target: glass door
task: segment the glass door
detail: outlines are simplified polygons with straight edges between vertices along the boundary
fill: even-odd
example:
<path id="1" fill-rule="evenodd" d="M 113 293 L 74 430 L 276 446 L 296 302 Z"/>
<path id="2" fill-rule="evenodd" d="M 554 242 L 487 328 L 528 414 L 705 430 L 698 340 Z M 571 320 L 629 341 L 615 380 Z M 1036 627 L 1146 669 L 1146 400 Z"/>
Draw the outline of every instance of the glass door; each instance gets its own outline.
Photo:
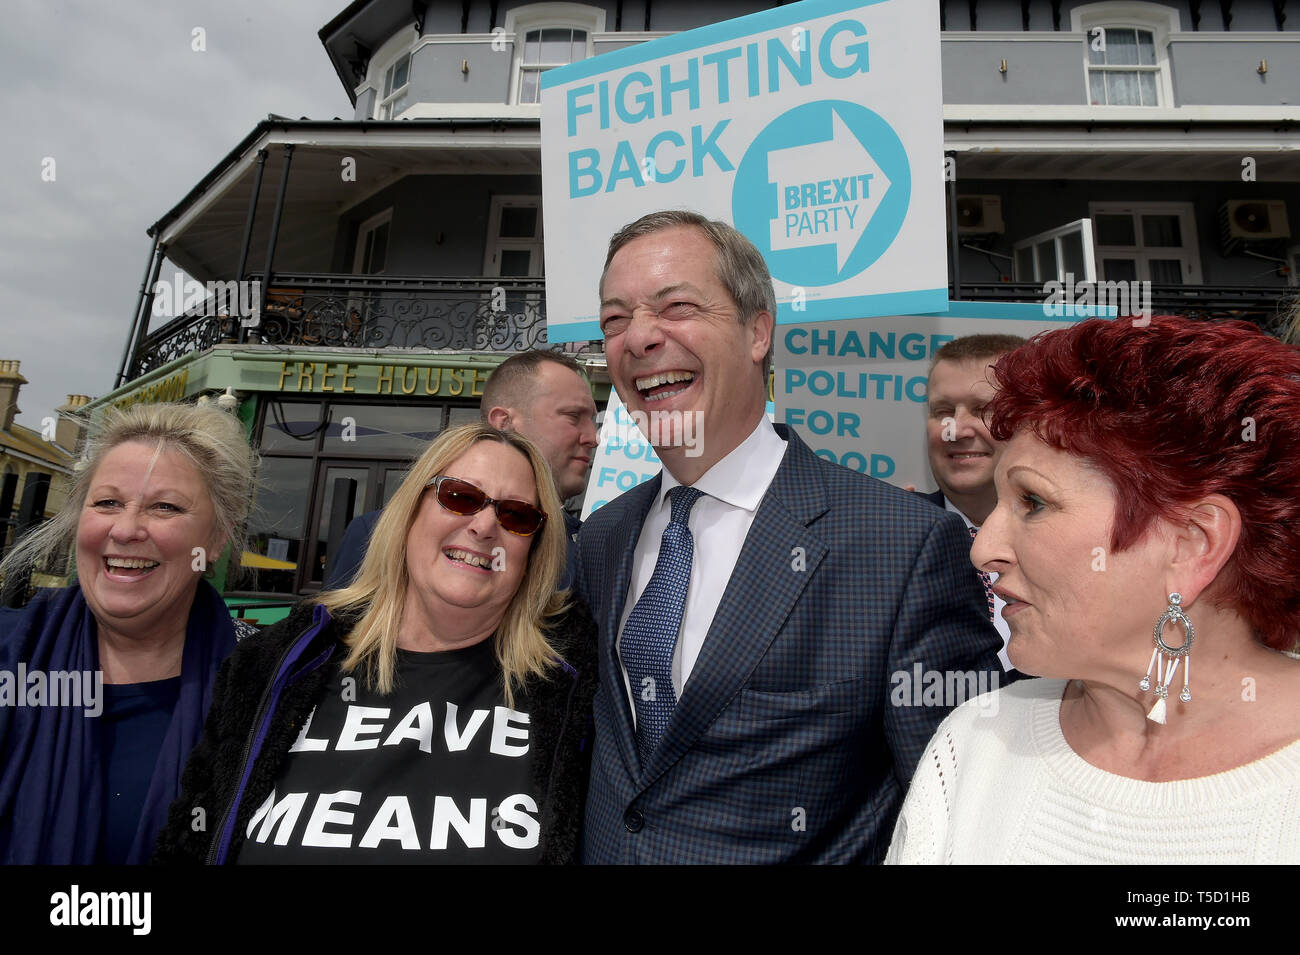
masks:
<path id="1" fill-rule="evenodd" d="M 317 503 L 313 517 L 309 559 L 301 569 L 300 589 L 319 589 L 323 582 L 330 556 L 328 538 L 336 495 L 352 492 L 353 502 L 347 517 L 349 522 L 367 511 L 376 484 L 378 464 L 322 460 L 318 467 L 314 499 Z"/>
<path id="2" fill-rule="evenodd" d="M 1100 278 L 1107 281 L 1148 281 L 1156 285 L 1200 284 L 1201 274 L 1193 212 L 1191 203 L 1091 203 L 1090 207 L 1095 227 L 1095 249 L 1100 265 Z"/>
<path id="3" fill-rule="evenodd" d="M 484 275 L 514 278 L 540 278 L 544 273 L 544 260 L 540 197 L 495 196 L 492 200 L 489 227 L 489 241 L 485 256 Z M 493 292 L 488 302 L 488 346 L 494 349 L 509 350 L 515 340 L 541 321 L 541 294 L 534 292 L 511 292 L 504 294 Z"/>
<path id="4" fill-rule="evenodd" d="M 1053 280 L 1066 283 L 1096 280 L 1096 269 L 1093 246 L 1092 222 L 1088 219 L 1080 219 L 1057 228 L 1031 236 L 1013 245 L 1015 281 L 1042 283 Z"/>

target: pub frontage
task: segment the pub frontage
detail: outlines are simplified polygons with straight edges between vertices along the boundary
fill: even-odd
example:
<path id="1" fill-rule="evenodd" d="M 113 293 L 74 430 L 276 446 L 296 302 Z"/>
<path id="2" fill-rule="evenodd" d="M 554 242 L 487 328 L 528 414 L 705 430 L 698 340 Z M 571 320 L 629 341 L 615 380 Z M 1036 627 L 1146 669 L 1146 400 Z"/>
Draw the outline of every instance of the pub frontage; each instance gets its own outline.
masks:
<path id="1" fill-rule="evenodd" d="M 320 588 L 345 524 L 355 516 L 384 506 L 401 483 L 412 460 L 443 430 L 479 419 L 479 401 L 489 374 L 510 352 L 440 353 L 299 346 L 291 349 L 235 341 L 179 357 L 96 402 L 92 412 L 110 405 L 125 408 L 139 401 L 213 400 L 238 415 L 261 458 L 258 489 L 240 575 L 228 574 L 228 554 L 215 569 L 217 583 L 240 613 L 265 622 L 278 618 L 293 601 Z M 609 385 L 595 387 L 602 400 Z"/>

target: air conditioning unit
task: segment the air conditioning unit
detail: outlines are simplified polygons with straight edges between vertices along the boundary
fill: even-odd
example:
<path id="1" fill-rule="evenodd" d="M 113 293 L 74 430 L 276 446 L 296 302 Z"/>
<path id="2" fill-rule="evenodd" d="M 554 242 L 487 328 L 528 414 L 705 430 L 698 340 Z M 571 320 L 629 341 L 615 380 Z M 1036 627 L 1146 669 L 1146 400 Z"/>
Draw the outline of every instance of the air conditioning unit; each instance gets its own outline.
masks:
<path id="1" fill-rule="evenodd" d="M 1221 247 L 1225 254 L 1231 254 L 1246 244 L 1290 238 L 1285 200 L 1230 200 L 1221 207 L 1219 216 Z"/>
<path id="2" fill-rule="evenodd" d="M 1002 216 L 1002 201 L 999 195 L 958 195 L 956 201 L 957 231 L 959 235 L 988 234 L 1001 234 L 1006 231 Z"/>

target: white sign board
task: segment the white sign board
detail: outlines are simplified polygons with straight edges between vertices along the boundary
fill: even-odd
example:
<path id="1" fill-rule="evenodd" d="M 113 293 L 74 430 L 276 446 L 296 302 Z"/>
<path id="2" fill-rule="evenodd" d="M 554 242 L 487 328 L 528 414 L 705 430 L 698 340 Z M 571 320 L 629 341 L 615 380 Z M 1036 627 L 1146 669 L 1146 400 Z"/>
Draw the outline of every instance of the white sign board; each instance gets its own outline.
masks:
<path id="1" fill-rule="evenodd" d="M 638 429 L 615 390 L 611 387 L 600 430 L 598 445 L 594 455 L 580 518 L 585 521 L 592 512 L 626 491 L 653 478 L 663 467 L 655 451 Z"/>
<path id="2" fill-rule="evenodd" d="M 1068 317 L 1051 317 L 1040 304 L 952 302 L 948 311 L 939 314 L 898 316 L 789 326 L 777 329 L 774 390 L 777 422 L 791 425 L 818 455 L 902 487 L 909 484 L 924 492 L 937 489 L 928 464 L 926 433 L 926 394 L 929 365 L 933 352 L 955 337 L 977 334 L 1011 334 L 1029 338 L 1040 332 L 1066 327 L 1094 314 L 1114 318 L 1115 309 L 1072 307 Z"/>
<path id="3" fill-rule="evenodd" d="M 580 517 L 584 521 L 597 509 L 623 493 L 655 477 L 663 467 L 654 449 L 646 440 L 615 390 L 611 387 L 607 405 L 604 413 Z M 769 420 L 774 420 L 775 406 L 768 401 L 766 412 Z"/>
<path id="4" fill-rule="evenodd" d="M 541 128 L 548 332 L 550 342 L 598 339 L 598 283 L 608 239 L 627 223 L 650 211 L 684 207 L 733 224 L 762 251 L 774 278 L 780 324 L 942 310 L 947 302 L 938 6 L 910 0 L 805 0 L 793 4 L 636 45 L 542 73 Z"/>

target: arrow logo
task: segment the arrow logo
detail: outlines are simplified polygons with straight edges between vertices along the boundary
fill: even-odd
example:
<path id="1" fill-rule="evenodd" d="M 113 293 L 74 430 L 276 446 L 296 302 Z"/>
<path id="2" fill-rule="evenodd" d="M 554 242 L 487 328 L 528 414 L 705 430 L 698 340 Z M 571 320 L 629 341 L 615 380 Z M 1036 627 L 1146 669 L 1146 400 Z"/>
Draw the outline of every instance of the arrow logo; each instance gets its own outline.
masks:
<path id="1" fill-rule="evenodd" d="M 889 179 L 832 105 L 832 133 L 830 139 L 771 152 L 768 156 L 768 181 L 776 186 L 778 206 L 776 216 L 770 221 L 770 247 L 774 251 L 835 245 L 837 270 L 841 271 L 874 217 L 891 185 Z"/>

